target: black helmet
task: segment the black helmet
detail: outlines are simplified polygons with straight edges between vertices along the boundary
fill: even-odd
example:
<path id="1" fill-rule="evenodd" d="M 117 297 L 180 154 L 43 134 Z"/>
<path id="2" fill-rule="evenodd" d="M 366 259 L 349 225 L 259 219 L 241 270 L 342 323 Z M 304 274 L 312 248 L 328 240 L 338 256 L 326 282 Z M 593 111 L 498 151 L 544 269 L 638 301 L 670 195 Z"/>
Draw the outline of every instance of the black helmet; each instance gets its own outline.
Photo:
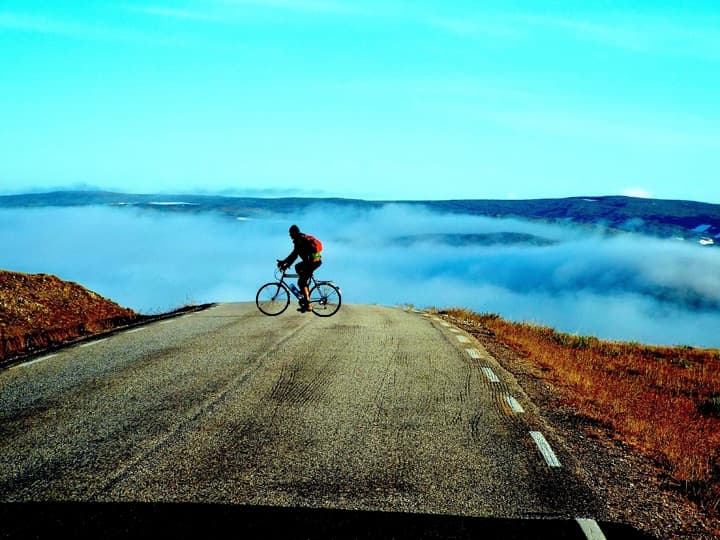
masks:
<path id="1" fill-rule="evenodd" d="M 300 230 L 298 226 L 294 224 L 289 228 L 289 234 L 292 238 L 293 237 L 297 236 L 300 232 Z"/>

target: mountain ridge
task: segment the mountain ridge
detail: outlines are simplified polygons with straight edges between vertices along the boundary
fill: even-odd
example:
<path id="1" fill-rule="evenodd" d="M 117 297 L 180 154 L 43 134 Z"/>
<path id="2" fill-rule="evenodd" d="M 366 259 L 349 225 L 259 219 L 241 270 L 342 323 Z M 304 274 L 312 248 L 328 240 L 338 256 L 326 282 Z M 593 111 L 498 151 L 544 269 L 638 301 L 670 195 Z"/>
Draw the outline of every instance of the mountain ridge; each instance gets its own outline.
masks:
<path id="1" fill-rule="evenodd" d="M 306 210 L 318 205 L 330 205 L 344 209 L 364 210 L 381 208 L 386 205 L 401 205 L 446 214 L 469 215 L 496 218 L 512 218 L 549 223 L 566 223 L 594 227 L 608 233 L 640 233 L 655 237 L 691 240 L 706 246 L 720 246 L 720 204 L 681 200 L 650 199 L 621 196 L 581 196 L 577 197 L 503 200 L 497 199 L 401 200 L 372 201 L 351 198 L 287 197 L 252 197 L 200 194 L 130 194 L 107 191 L 87 191 L 70 190 L 0 196 L 0 208 L 28 208 L 96 206 L 129 207 L 176 214 L 192 214 L 210 212 L 241 220 L 289 214 Z"/>

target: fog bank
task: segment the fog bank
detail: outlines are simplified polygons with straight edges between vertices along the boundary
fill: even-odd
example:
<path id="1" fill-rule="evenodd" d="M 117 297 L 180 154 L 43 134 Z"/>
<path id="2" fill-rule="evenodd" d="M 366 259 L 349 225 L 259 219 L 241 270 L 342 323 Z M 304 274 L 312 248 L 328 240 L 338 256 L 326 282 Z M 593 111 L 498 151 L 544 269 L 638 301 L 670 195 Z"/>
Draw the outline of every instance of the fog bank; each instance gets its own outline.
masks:
<path id="1" fill-rule="evenodd" d="M 125 306 L 147 313 L 164 311 L 188 303 L 224 301 L 252 301 L 259 285 L 273 278 L 274 261 L 292 251 L 286 229 L 293 223 L 324 240 L 324 263 L 317 276 L 335 281 L 342 287 L 344 302 L 425 307 L 464 307 L 481 312 L 495 312 L 509 319 L 547 325 L 566 332 L 649 343 L 720 347 L 720 251 L 677 241 L 664 241 L 638 235 L 607 236 L 598 231 L 566 225 L 542 225 L 515 220 L 437 214 L 403 205 L 389 205 L 375 210 L 351 211 L 321 204 L 301 214 L 270 219 L 241 221 L 218 215 L 187 215 L 132 208 L 85 207 L 69 209 L 16 209 L 0 211 L 0 240 L 3 250 L 0 268 L 31 273 L 50 273 L 82 285 Z M 541 242 L 525 242 L 530 236 Z"/>

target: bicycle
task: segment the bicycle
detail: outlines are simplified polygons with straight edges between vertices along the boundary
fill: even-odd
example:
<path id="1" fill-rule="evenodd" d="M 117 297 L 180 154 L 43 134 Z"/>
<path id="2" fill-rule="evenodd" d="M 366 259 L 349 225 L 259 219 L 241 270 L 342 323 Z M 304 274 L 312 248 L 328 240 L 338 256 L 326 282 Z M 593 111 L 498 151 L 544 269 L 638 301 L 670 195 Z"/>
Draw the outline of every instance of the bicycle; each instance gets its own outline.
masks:
<path id="1" fill-rule="evenodd" d="M 303 294 L 293 284 L 289 285 L 285 282 L 285 278 L 298 278 L 297 274 L 287 273 L 286 269 L 275 268 L 275 281 L 266 283 L 259 288 L 256 295 L 256 305 L 263 314 L 270 316 L 277 316 L 284 312 L 290 303 L 291 294 L 300 300 Z M 309 284 L 310 303 L 313 307 L 312 311 L 316 316 L 327 317 L 334 315 L 341 307 L 341 288 L 331 281 L 317 281 L 313 275 L 310 279 Z"/>

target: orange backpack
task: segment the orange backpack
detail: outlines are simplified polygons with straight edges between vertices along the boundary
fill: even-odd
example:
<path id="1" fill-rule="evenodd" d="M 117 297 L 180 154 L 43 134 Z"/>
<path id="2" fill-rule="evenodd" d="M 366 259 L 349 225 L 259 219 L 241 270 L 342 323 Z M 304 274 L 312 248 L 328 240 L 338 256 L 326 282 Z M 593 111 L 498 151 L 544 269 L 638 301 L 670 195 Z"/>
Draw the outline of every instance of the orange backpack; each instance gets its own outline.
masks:
<path id="1" fill-rule="evenodd" d="M 321 241 L 315 237 L 311 235 L 305 233 L 304 236 L 310 243 L 313 247 L 314 251 L 314 254 L 319 254 L 322 252 L 323 246 Z"/>

